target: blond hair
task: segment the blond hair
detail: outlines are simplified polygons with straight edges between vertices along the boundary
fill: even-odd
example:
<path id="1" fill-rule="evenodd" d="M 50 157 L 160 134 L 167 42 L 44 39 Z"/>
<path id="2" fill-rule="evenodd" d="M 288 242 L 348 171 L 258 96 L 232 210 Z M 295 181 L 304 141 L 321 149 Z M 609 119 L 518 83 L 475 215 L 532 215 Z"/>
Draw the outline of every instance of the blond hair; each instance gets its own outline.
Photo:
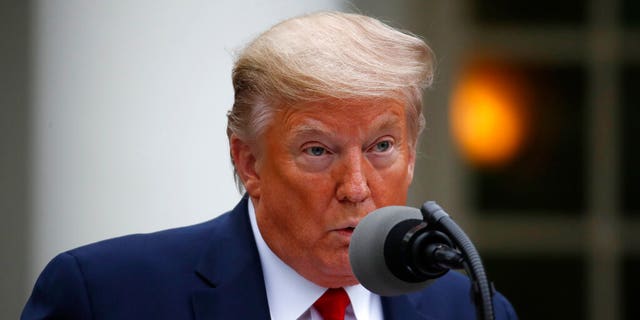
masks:
<path id="1" fill-rule="evenodd" d="M 361 15 L 335 12 L 319 12 L 286 20 L 267 30 L 246 46 L 237 59 L 233 71 L 233 82 L 235 97 L 233 108 L 229 111 L 227 133 L 229 137 L 233 134 L 247 143 L 252 143 L 264 132 L 274 112 L 280 108 L 312 102 L 361 99 L 394 99 L 402 102 L 406 105 L 409 134 L 415 144 L 425 122 L 422 112 L 422 90 L 431 85 L 433 77 L 433 53 L 423 40 L 411 34 L 399 31 L 373 18 Z M 236 180 L 241 188 L 237 174 Z"/>

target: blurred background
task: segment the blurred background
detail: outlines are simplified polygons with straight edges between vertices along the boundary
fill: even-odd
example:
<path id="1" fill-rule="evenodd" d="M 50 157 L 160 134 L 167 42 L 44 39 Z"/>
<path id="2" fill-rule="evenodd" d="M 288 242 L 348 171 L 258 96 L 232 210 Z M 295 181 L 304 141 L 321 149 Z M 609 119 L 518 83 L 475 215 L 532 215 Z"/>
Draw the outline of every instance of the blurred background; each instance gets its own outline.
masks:
<path id="1" fill-rule="evenodd" d="M 1 63 L 0 86 L 0 319 L 16 319 L 40 271 L 55 254 L 74 247 L 118 235 L 153 231 L 207 220 L 233 207 L 240 197 L 234 187 L 225 132 L 225 115 L 233 100 L 230 75 L 234 52 L 264 29 L 285 18 L 325 8 L 364 13 L 424 37 L 437 54 L 437 78 L 423 101 L 428 124 L 421 143 L 416 176 L 410 192 L 410 204 L 416 206 L 427 200 L 437 200 L 471 236 L 481 253 L 491 280 L 513 303 L 521 319 L 640 319 L 640 307 L 633 299 L 640 286 L 640 153 L 633 137 L 640 137 L 640 41 L 640 3 L 633 0 L 541 0 L 534 2 L 498 0 L 311 1 L 280 0 L 208 1 L 24 1 L 2 0 L 0 6 Z"/>

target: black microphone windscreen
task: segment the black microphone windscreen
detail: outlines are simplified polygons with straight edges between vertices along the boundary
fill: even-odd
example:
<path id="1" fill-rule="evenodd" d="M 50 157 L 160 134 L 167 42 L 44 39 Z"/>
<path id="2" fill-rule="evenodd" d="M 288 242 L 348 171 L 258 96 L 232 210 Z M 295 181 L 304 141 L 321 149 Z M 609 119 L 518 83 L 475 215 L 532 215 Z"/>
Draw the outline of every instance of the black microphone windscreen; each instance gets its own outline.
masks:
<path id="1" fill-rule="evenodd" d="M 428 280 L 420 282 L 407 282 L 395 276 L 389 268 L 385 260 L 384 248 L 387 237 L 394 226 L 403 221 L 410 220 L 422 220 L 422 215 L 419 209 L 402 206 L 390 206 L 375 210 L 362 219 L 354 231 L 349 248 L 350 263 L 355 276 L 362 285 L 370 291 L 383 296 L 391 296 L 405 294 L 419 290 L 430 284 L 434 280 Z"/>

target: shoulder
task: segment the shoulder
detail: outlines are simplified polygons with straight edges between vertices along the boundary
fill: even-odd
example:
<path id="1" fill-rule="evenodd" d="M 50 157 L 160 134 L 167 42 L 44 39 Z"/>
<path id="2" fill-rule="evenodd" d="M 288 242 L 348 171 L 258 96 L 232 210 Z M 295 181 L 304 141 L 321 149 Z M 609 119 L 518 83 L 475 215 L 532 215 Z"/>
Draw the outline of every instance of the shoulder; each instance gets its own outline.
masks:
<path id="1" fill-rule="evenodd" d="M 154 280 L 166 272 L 180 270 L 192 270 L 204 249 L 218 234 L 212 230 L 224 219 L 224 215 L 212 220 L 195 225 L 171 229 L 145 234 L 134 234 L 103 240 L 63 252 L 54 257 L 45 268 L 40 277 L 44 279 L 53 278 L 57 275 L 71 272 L 85 283 L 90 285 L 98 282 L 102 282 L 111 286 L 124 285 L 129 278 L 137 283 L 144 279 Z M 108 283 L 114 279 L 125 279 L 122 283 Z"/>
<path id="2" fill-rule="evenodd" d="M 143 234 L 133 234 L 109 239 L 86 245 L 65 252 L 65 254 L 73 256 L 82 265 L 94 263 L 103 265 L 125 263 L 129 266 L 150 264 L 157 265 L 163 265 L 181 263 L 192 267 L 202 252 L 211 243 L 230 236 L 235 222 L 240 216 L 246 212 L 245 205 L 243 200 L 234 209 L 206 222 L 193 225 Z"/>
<path id="3" fill-rule="evenodd" d="M 475 307 L 472 301 L 470 280 L 467 276 L 457 272 L 451 271 L 444 276 L 436 280 L 429 286 L 423 290 L 409 295 L 409 299 L 414 301 L 416 305 L 430 314 L 434 314 L 433 318 L 440 319 L 475 317 Z M 496 292 L 493 298 L 496 320 L 507 319 L 512 320 L 517 319 L 516 313 L 508 300 L 501 293 Z"/>
<path id="4" fill-rule="evenodd" d="M 196 252 L 209 241 L 213 234 L 211 230 L 215 228 L 222 216 L 215 219 L 195 225 L 177 228 L 144 234 L 134 234 L 113 238 L 82 246 L 63 253 L 74 257 L 82 263 L 89 262 L 94 259 L 100 260 L 101 263 L 115 262 L 119 260 L 130 262 L 145 259 L 165 259 L 174 254 L 187 255 L 191 252 Z"/>
<path id="5" fill-rule="evenodd" d="M 51 318 L 78 319 L 89 319 L 94 312 L 107 312 L 118 319 L 131 318 L 185 318 L 182 313 L 189 311 L 189 293 L 193 290 L 207 287 L 195 272 L 196 265 L 209 245 L 233 236 L 230 228 L 243 216 L 242 207 L 240 204 L 236 209 L 204 223 L 146 234 L 134 234 L 101 241 L 64 252 L 52 259 L 39 276 L 23 312 L 22 319 Z"/>

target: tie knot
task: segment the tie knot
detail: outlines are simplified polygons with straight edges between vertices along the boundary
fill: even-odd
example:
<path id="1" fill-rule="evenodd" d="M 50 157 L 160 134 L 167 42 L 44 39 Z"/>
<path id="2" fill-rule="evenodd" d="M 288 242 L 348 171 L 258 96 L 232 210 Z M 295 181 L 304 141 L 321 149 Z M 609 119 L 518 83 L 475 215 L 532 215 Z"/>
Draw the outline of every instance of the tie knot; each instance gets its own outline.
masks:
<path id="1" fill-rule="evenodd" d="M 344 320 L 346 309 L 349 304 L 350 304 L 350 300 L 347 294 L 343 288 L 329 288 L 314 304 L 314 306 L 321 315 L 324 320 Z"/>

